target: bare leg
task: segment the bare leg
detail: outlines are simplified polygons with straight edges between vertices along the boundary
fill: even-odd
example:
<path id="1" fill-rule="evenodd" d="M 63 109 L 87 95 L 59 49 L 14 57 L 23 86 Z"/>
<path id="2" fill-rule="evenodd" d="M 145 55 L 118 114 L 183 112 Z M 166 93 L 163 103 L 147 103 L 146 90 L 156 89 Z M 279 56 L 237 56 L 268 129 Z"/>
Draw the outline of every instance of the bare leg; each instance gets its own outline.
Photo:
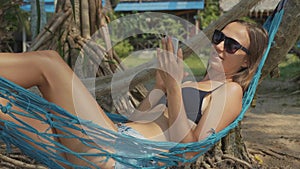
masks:
<path id="1" fill-rule="evenodd" d="M 65 63 L 55 51 L 40 51 L 38 52 L 31 52 L 18 54 L 0 53 L 0 76 L 4 77 L 9 80 L 26 88 L 37 85 L 40 90 L 44 98 L 58 105 L 75 115 L 78 111 L 86 120 L 92 120 L 102 126 L 115 131 L 116 129 L 113 123 L 106 115 L 78 78 L 74 74 L 72 70 Z M 90 149 L 84 146 L 77 139 L 61 139 L 62 144 L 77 152 L 84 152 L 91 151 Z M 81 164 L 81 162 L 71 156 L 67 155 L 68 160 L 74 163 Z"/>

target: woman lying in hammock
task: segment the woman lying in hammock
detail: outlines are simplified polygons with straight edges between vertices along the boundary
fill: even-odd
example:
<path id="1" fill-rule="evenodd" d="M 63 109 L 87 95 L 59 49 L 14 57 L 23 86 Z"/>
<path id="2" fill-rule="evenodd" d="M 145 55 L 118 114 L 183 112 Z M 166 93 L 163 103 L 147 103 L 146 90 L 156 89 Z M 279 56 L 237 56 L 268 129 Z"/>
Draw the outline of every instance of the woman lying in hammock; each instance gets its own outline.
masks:
<path id="1" fill-rule="evenodd" d="M 58 105 L 75 115 L 80 112 L 81 118 L 91 120 L 105 128 L 136 137 L 155 140 L 160 140 L 173 141 L 185 143 L 198 141 L 208 136 L 213 130 L 217 132 L 221 130 L 231 123 L 238 115 L 241 110 L 243 93 L 246 89 L 256 70 L 267 44 L 268 35 L 265 30 L 255 25 L 240 21 L 233 21 L 228 24 L 221 30 L 215 30 L 212 39 L 213 46 L 215 50 L 210 57 L 206 76 L 200 82 L 188 82 L 182 83 L 183 76 L 182 49 L 178 50 L 178 59 L 173 56 L 173 46 L 169 37 L 167 40 L 162 39 L 162 50 L 157 50 L 159 67 L 156 77 L 156 83 L 154 88 L 138 108 L 139 112 L 143 116 L 155 114 L 160 114 L 152 121 L 145 121 L 137 116 L 131 118 L 137 120 L 129 123 L 115 125 L 106 115 L 86 88 L 55 51 L 39 51 L 16 54 L 8 53 L 0 53 L 0 76 L 5 78 L 25 88 L 29 88 L 33 86 L 37 86 L 45 99 Z M 93 152 L 94 150 L 85 146 L 76 139 L 64 138 L 57 140 L 75 152 Z M 111 159 L 107 162 L 98 162 L 102 158 L 89 157 L 93 161 L 98 163 L 102 168 L 111 168 L 116 167 L 121 164 L 116 164 Z M 74 164 L 86 165 L 86 163 L 69 154 L 65 154 L 65 158 Z M 24 118 L 38 130 L 44 130 L 48 128 L 48 125 L 30 121 Z M 1 118 L 13 121 L 16 121 L 9 117 L 1 113 Z M 39 139 L 37 135 L 25 133 L 35 139 Z M 60 133 L 58 129 L 54 129 L 50 132 Z"/>

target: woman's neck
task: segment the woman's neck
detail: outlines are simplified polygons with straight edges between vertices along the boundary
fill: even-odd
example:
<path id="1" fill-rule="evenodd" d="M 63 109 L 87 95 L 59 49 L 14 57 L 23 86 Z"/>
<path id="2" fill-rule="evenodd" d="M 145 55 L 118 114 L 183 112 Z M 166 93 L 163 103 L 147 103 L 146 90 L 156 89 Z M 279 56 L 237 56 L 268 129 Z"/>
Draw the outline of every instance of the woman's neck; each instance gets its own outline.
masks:
<path id="1" fill-rule="evenodd" d="M 213 69 L 208 69 L 207 73 L 206 74 L 203 79 L 204 80 L 209 80 L 221 82 L 228 82 L 232 81 L 232 75 L 227 75 L 223 72 L 220 72 Z"/>

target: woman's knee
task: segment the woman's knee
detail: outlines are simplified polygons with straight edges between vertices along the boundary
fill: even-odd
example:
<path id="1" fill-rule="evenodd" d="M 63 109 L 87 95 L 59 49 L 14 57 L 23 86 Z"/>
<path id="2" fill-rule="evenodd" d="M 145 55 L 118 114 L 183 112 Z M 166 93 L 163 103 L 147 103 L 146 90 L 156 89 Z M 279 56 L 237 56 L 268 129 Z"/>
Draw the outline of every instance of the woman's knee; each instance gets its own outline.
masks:
<path id="1" fill-rule="evenodd" d="M 39 55 L 41 56 L 41 59 L 44 59 L 47 65 L 48 64 L 57 64 L 57 63 L 62 61 L 62 59 L 58 52 L 57 52 L 53 50 L 46 50 L 44 51 L 39 51 Z"/>
<path id="2" fill-rule="evenodd" d="M 38 53 L 39 57 L 37 61 L 37 65 L 40 66 L 43 71 L 55 71 L 61 67 L 61 65 L 65 64 L 63 60 L 59 54 L 55 51 L 51 50 L 47 50 L 43 51 L 38 51 Z"/>
<path id="3" fill-rule="evenodd" d="M 37 71 L 39 72 L 41 78 L 40 79 L 38 85 L 43 86 L 48 83 L 50 79 L 51 81 L 51 77 L 55 76 L 61 73 L 64 62 L 61 58 L 59 54 L 55 51 L 50 50 L 46 50 L 44 51 L 37 51 L 34 53 L 35 59 L 33 59 L 33 65 L 31 66 L 35 66 Z"/>

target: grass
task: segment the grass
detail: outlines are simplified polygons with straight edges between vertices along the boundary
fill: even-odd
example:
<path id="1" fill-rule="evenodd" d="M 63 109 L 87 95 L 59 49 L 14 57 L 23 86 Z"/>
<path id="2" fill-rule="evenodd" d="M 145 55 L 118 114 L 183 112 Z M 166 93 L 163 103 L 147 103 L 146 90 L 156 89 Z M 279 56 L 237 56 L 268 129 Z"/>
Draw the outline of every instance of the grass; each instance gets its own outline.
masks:
<path id="1" fill-rule="evenodd" d="M 128 68 L 132 68 L 136 66 L 140 65 L 149 61 L 155 57 L 156 57 L 156 51 L 137 51 L 139 52 L 134 52 L 130 55 L 128 57 L 122 58 L 122 64 L 126 66 Z M 206 63 L 205 59 L 200 59 L 199 57 L 192 55 L 191 56 L 184 60 L 185 66 L 185 71 L 188 72 L 190 73 L 188 74 L 195 76 L 195 77 L 202 76 L 204 75 L 206 68 Z"/>
<path id="2" fill-rule="evenodd" d="M 280 74 L 280 80 L 286 80 L 294 78 L 300 75 L 300 60 L 296 55 L 292 54 L 288 54 L 285 60 L 279 64 Z M 185 66 L 185 71 L 189 72 L 189 74 L 194 76 L 195 77 L 199 77 L 204 75 L 206 68 L 206 60 L 198 57 L 194 55 L 191 56 L 184 60 Z M 136 52 L 132 53 L 129 57 L 123 58 L 122 63 L 128 67 L 128 68 L 132 68 L 138 65 L 140 65 L 149 61 L 154 57 L 156 56 L 156 51 L 138 51 L 140 52 Z"/>
<path id="3" fill-rule="evenodd" d="M 208 62 L 204 59 L 201 59 L 198 57 L 194 55 L 191 56 L 184 60 L 185 63 L 189 70 L 185 70 L 188 72 L 191 71 L 195 77 L 202 76 L 203 76 L 206 70 L 206 62 Z"/>
<path id="4" fill-rule="evenodd" d="M 288 54 L 285 60 L 279 64 L 280 75 L 280 79 L 282 80 L 286 80 L 296 78 L 294 77 L 300 76 L 300 60 L 296 55 L 292 54 Z"/>
<path id="5" fill-rule="evenodd" d="M 129 56 L 122 58 L 122 64 L 126 66 L 128 68 L 132 68 L 147 62 L 153 59 L 156 55 L 156 51 L 152 50 L 142 50 L 144 51 L 140 51 L 132 52 Z"/>

